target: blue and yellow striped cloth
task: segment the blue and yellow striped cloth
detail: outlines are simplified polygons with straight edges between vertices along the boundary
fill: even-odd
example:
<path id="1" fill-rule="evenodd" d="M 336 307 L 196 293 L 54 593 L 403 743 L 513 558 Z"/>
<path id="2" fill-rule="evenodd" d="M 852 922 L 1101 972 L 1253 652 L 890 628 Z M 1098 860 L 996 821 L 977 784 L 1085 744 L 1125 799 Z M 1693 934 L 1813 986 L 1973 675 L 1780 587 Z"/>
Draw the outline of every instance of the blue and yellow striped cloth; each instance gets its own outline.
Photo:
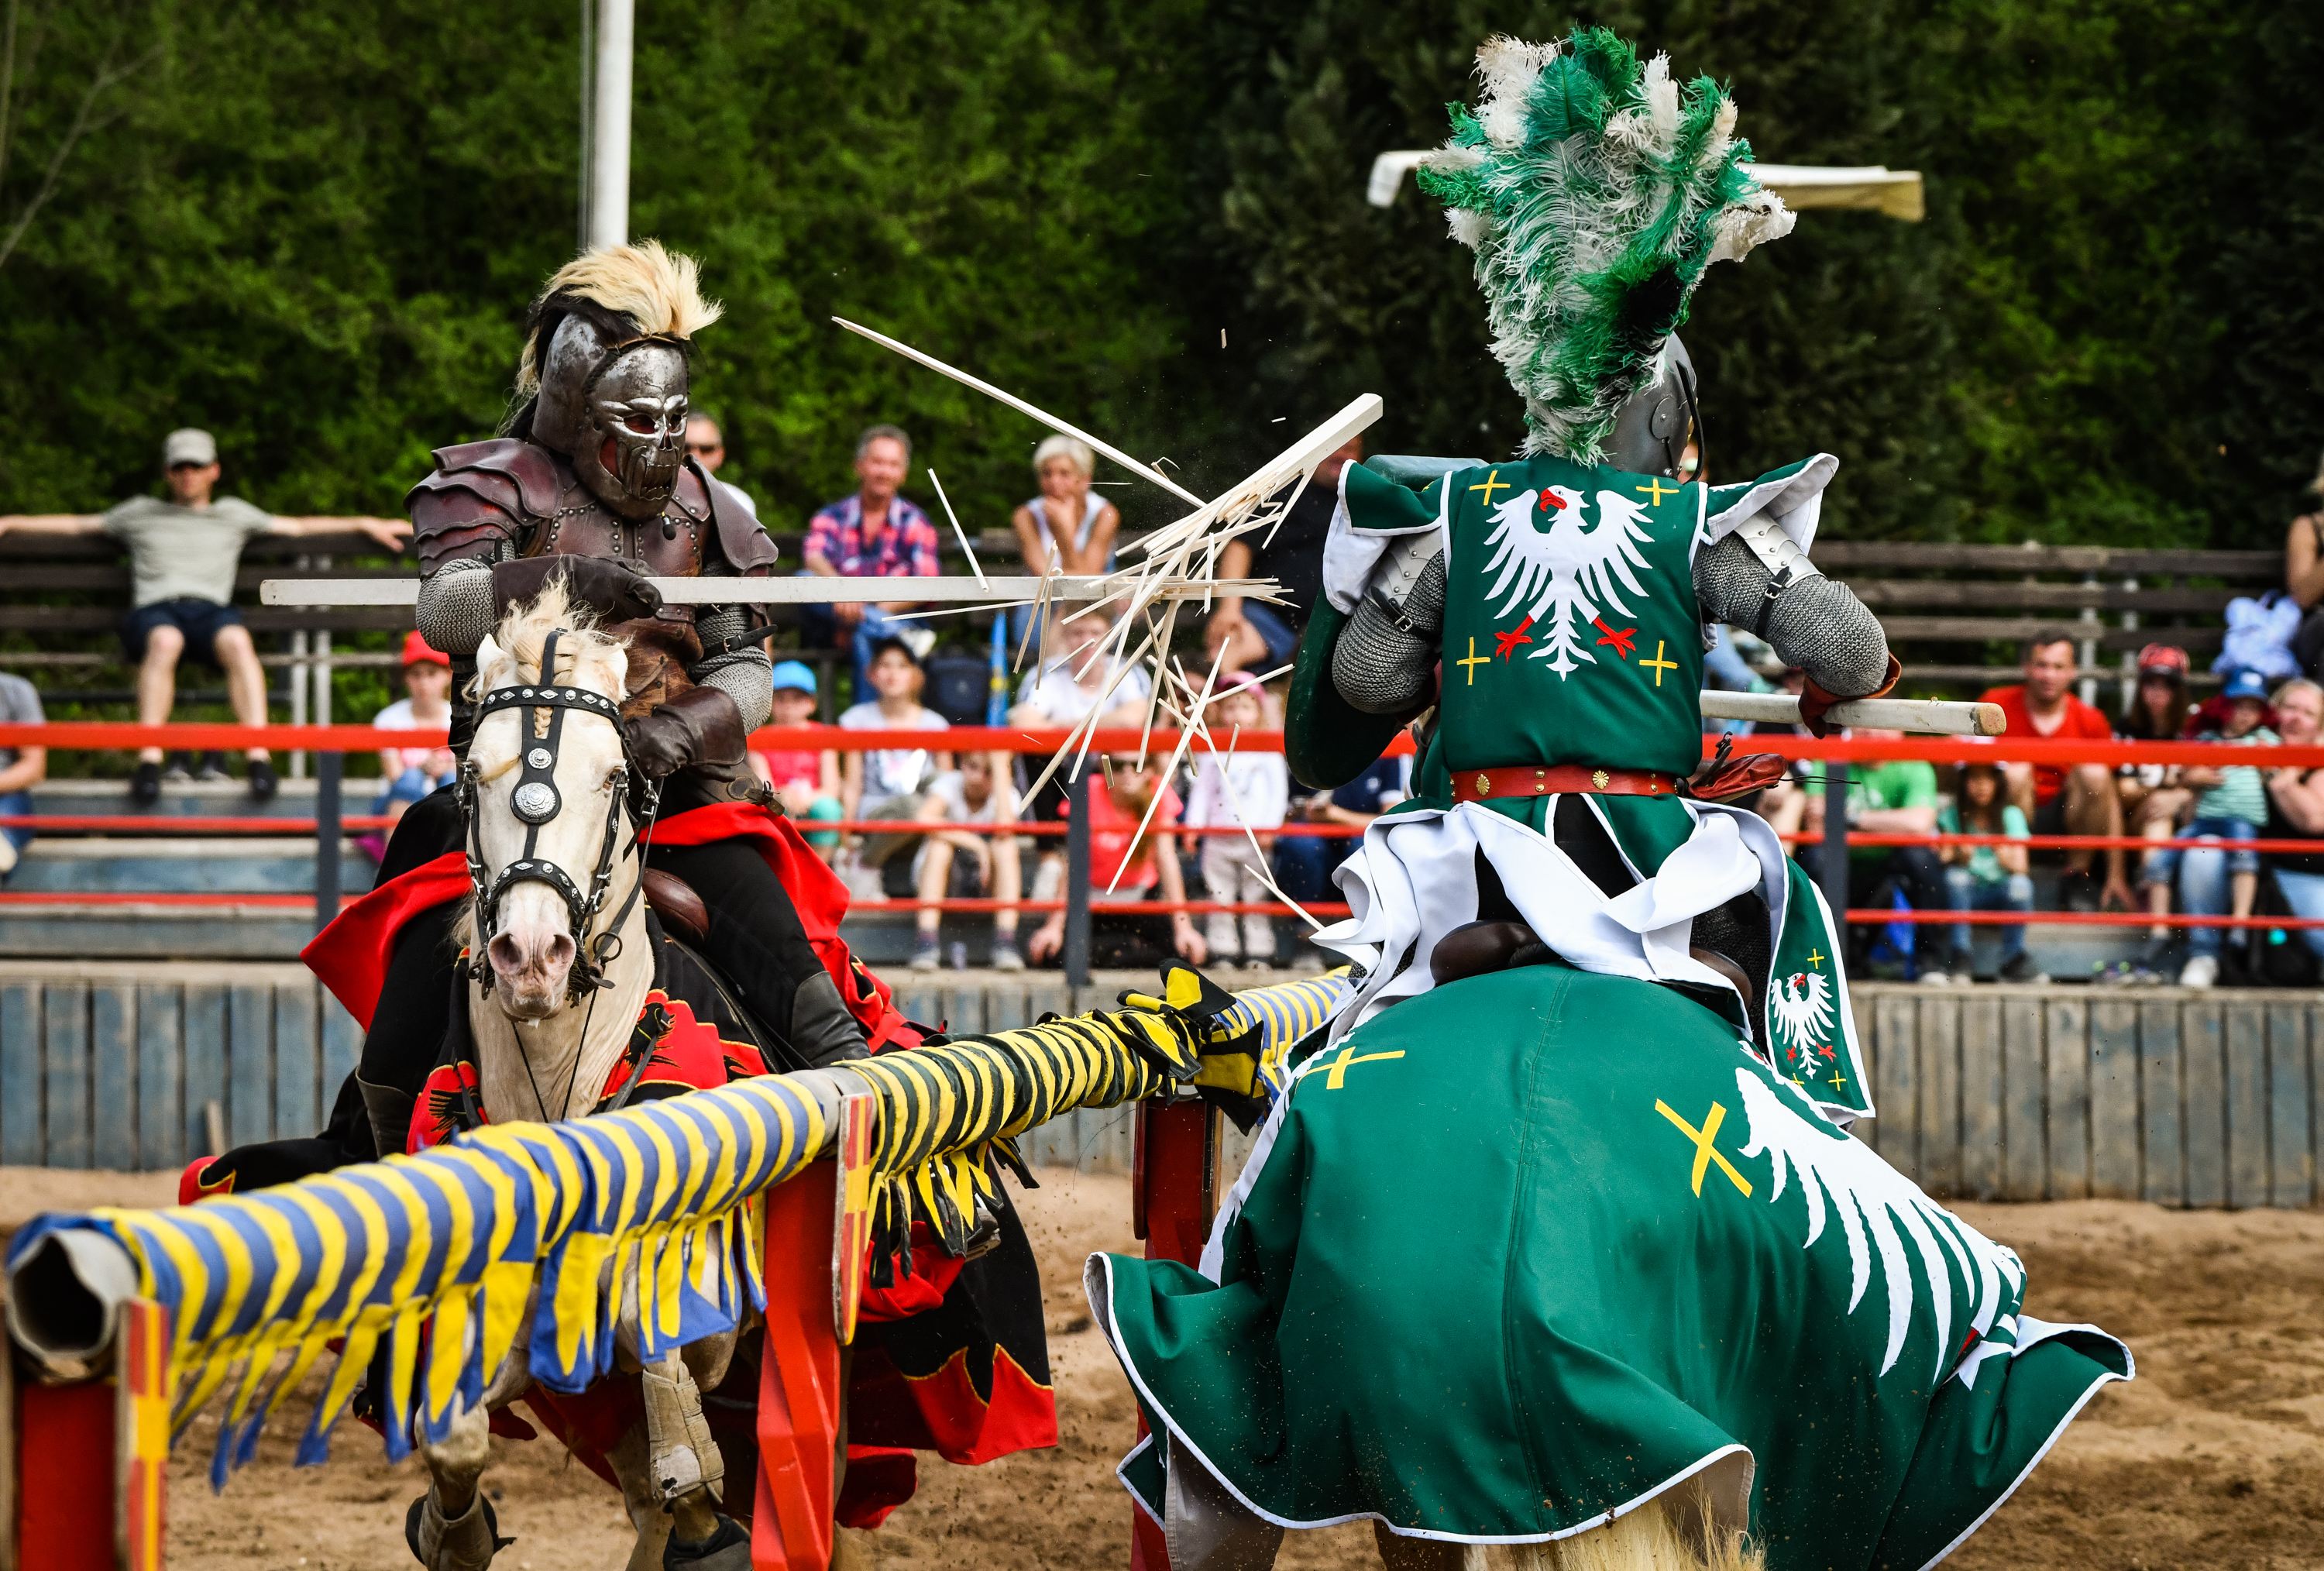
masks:
<path id="1" fill-rule="evenodd" d="M 994 1147 L 1073 1107 L 1116 1105 L 1161 1090 L 1166 1077 L 1120 1013 L 1107 1012 L 856 1061 L 831 1070 L 761 1077 L 567 1123 L 487 1125 L 427 1151 L 186 1207 L 42 1215 L 14 1238 L 10 1271 L 47 1235 L 66 1229 L 96 1229 L 119 1243 L 135 1262 L 143 1295 L 171 1312 L 172 1438 L 231 1381 L 213 1481 L 250 1458 L 264 1419 L 338 1341 L 337 1361 L 298 1450 L 302 1465 L 324 1460 L 327 1435 L 383 1347 L 386 1381 L 379 1402 L 391 1459 L 446 1434 L 461 1407 L 479 1403 L 489 1375 L 524 1337 L 534 1378 L 554 1391 L 579 1391 L 612 1369 L 625 1281 L 634 1279 L 638 1343 L 645 1358 L 738 1326 L 745 1306 L 765 1304 L 755 1198 L 829 1150 L 840 1098 L 868 1087 L 879 1101 L 872 1162 L 889 1206 L 918 1208 L 949 1234 L 964 1231 Z M 1238 996 L 1238 1040 L 1277 1058 L 1332 1001 L 1313 984 L 1293 983 Z M 524 1318 L 536 1282 L 540 1312 Z"/>

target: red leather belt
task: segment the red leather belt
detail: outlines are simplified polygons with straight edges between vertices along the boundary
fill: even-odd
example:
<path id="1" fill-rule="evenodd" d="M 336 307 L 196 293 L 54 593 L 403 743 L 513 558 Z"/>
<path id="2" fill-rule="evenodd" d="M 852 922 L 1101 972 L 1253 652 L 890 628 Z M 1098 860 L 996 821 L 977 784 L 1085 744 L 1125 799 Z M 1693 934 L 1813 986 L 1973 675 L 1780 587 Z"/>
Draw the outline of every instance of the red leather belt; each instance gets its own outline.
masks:
<path id="1" fill-rule="evenodd" d="M 1665 796 L 1679 794 L 1683 781 L 1675 775 L 1652 771 L 1617 769 L 1571 764 L 1549 766 L 1517 765 L 1456 772 L 1452 779 L 1454 800 L 1463 802 L 1535 797 L 1570 792 L 1618 795 Z"/>

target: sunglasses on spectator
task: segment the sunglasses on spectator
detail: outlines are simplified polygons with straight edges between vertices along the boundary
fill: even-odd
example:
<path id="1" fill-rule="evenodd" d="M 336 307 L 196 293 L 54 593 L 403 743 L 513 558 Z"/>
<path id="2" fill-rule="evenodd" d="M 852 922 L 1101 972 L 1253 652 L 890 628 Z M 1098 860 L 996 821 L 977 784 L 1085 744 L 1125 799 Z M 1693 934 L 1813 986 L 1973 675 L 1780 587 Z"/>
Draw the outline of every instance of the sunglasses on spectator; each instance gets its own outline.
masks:
<path id="1" fill-rule="evenodd" d="M 688 442 L 686 448 L 688 453 L 699 456 L 723 450 L 723 442 L 714 443 L 706 443 Z"/>

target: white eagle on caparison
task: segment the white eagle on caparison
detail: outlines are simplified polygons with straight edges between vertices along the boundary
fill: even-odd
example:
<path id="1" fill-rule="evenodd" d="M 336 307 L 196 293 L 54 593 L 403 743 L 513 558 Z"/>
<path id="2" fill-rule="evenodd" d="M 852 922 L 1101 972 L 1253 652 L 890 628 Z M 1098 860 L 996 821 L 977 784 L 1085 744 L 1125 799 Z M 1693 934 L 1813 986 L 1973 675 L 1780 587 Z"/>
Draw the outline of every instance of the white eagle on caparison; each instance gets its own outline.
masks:
<path id="1" fill-rule="evenodd" d="M 1821 1046 L 1829 1035 L 1833 1019 L 1832 991 L 1827 979 L 1819 972 L 1808 971 L 1774 978 L 1770 987 L 1769 1008 L 1777 1030 L 1788 1046 L 1809 1054 Z"/>
<path id="2" fill-rule="evenodd" d="M 1488 593 L 1488 600 L 1501 600 L 1493 615 L 1500 620 L 1523 613 L 1546 631 L 1540 646 L 1530 652 L 1531 660 L 1547 659 L 1564 679 L 1582 663 L 1597 663 L 1587 633 L 1603 608 L 1624 619 L 1636 615 L 1621 600 L 1617 587 L 1642 598 L 1648 595 L 1631 569 L 1648 566 L 1638 547 L 1653 538 L 1639 525 L 1646 511 L 1636 502 L 1608 490 L 1596 493 L 1596 526 L 1583 525 L 1582 493 L 1559 485 L 1520 493 L 1496 506 L 1488 546 L 1496 548 L 1485 572 L 1497 575 Z M 1536 527 L 1536 512 L 1554 513 L 1547 531 Z"/>

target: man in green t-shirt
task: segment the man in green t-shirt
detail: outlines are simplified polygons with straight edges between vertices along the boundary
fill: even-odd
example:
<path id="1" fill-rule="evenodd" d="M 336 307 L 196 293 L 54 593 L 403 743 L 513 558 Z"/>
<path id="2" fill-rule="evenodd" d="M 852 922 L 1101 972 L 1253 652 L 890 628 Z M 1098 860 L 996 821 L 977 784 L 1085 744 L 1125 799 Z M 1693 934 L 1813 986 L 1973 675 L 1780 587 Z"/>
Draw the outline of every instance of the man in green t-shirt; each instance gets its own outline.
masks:
<path id="1" fill-rule="evenodd" d="M 133 605 L 121 625 L 126 657 L 138 666 L 138 719 L 143 725 L 165 723 L 174 704 L 176 666 L 187 657 L 223 671 L 235 717 L 245 725 L 263 725 L 268 720 L 265 677 L 247 629 L 231 602 L 242 547 L 259 534 L 316 535 L 361 531 L 392 552 L 400 551 L 410 525 L 401 519 L 272 516 L 241 498 L 212 496 L 221 473 L 214 439 L 205 430 L 181 428 L 165 438 L 163 458 L 169 497 L 135 496 L 98 515 L 17 515 L 0 518 L 0 533 L 104 534 L 123 542 L 132 558 Z M 158 799 L 162 778 L 162 749 L 142 749 L 131 791 L 141 804 Z M 247 749 L 247 778 L 253 794 L 263 799 L 274 795 L 276 781 L 266 748 Z M 225 778 L 213 765 L 204 775 Z"/>
<path id="2" fill-rule="evenodd" d="M 1890 760 L 1851 769 L 1847 798 L 1848 826 L 1851 835 L 1892 834 L 1933 835 L 1940 805 L 1934 766 L 1920 760 Z M 1915 911 L 1947 909 L 1943 864 L 1933 846 L 1870 846 L 1851 843 L 1849 852 L 1849 904 L 1861 907 L 1884 880 L 1894 880 Z M 1811 789 L 1796 860 L 1821 883 L 1826 796 L 1821 789 Z M 1902 740 L 1903 732 L 1858 728 L 1848 735 L 1863 740 Z"/>

